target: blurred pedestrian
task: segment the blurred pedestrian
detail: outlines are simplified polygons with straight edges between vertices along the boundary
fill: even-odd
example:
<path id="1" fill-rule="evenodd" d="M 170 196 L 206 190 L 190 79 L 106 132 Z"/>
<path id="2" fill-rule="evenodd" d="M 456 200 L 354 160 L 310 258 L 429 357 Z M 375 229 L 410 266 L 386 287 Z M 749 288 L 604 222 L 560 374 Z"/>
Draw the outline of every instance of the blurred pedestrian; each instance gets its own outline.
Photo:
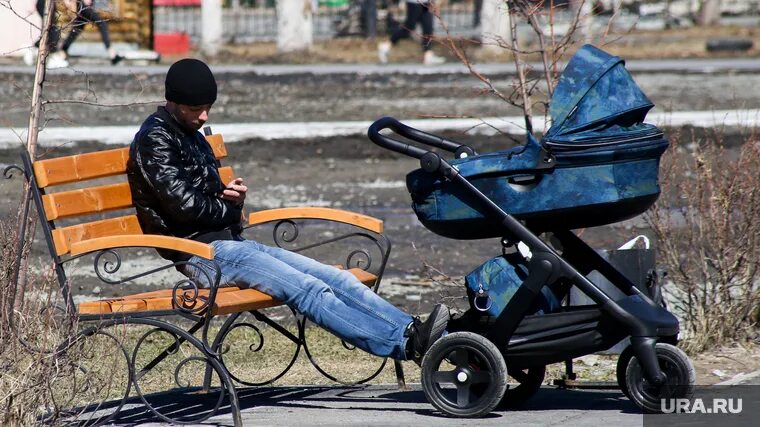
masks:
<path id="1" fill-rule="evenodd" d="M 60 35 L 60 29 L 57 24 L 57 14 L 56 7 L 52 6 L 52 12 L 53 16 L 47 42 L 49 55 L 47 62 L 47 68 L 63 68 L 69 65 L 64 54 L 57 52 Z M 28 65 L 34 65 L 36 61 L 38 50 L 42 36 L 42 30 L 40 36 L 35 43 L 35 48 L 27 49 L 24 55 L 24 62 Z M 45 18 L 45 7 L 48 0 L 37 0 L 36 5 L 36 9 L 42 20 L 41 30 L 44 26 Z"/>
<path id="2" fill-rule="evenodd" d="M 473 25 L 472 23 L 473 28 L 476 28 L 480 26 L 481 22 L 481 13 L 483 4 L 483 0 L 474 0 L 473 9 Z"/>
<path id="3" fill-rule="evenodd" d="M 377 21 L 378 17 L 376 0 L 361 0 L 360 15 L 361 16 L 360 23 L 361 30 L 365 37 L 374 39 L 377 34 Z"/>
<path id="4" fill-rule="evenodd" d="M 64 0 L 68 8 L 73 11 L 76 15 L 71 24 L 71 29 L 63 43 L 61 49 L 68 58 L 68 50 L 72 44 L 83 30 L 85 25 L 89 22 L 94 24 L 98 27 L 102 41 L 107 50 L 108 56 L 112 64 L 115 65 L 125 58 L 118 54 L 111 46 L 107 21 L 103 19 L 99 13 L 93 8 L 93 0 Z"/>
<path id="5" fill-rule="evenodd" d="M 417 24 L 420 23 L 422 28 L 422 35 L 423 63 L 426 65 L 432 65 L 444 63 L 445 59 L 434 54 L 432 50 L 433 24 L 434 16 L 430 9 L 432 0 L 406 0 L 406 18 L 404 23 L 392 33 L 389 40 L 378 43 L 378 55 L 380 63 L 387 63 L 391 47 L 401 39 L 410 37 Z"/>

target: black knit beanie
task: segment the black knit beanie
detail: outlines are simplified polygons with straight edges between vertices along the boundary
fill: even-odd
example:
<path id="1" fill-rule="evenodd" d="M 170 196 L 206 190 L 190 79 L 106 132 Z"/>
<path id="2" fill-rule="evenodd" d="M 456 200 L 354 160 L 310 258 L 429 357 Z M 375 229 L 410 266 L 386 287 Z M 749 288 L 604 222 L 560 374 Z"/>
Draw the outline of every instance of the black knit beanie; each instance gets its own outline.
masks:
<path id="1" fill-rule="evenodd" d="M 196 59 L 186 58 L 173 63 L 167 73 L 165 83 L 165 96 L 166 100 L 180 104 L 193 106 L 197 105 L 212 104 L 216 101 L 217 95 L 217 85 L 214 77 L 210 69 L 205 63 Z"/>

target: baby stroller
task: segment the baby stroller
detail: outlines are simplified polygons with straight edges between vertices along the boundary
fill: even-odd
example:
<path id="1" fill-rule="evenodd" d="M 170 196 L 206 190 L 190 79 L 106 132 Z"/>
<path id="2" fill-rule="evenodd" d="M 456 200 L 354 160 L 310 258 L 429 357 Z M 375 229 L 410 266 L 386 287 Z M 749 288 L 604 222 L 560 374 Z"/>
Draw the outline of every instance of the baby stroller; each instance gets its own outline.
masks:
<path id="1" fill-rule="evenodd" d="M 676 345 L 680 326 L 676 317 L 664 308 L 655 275 L 644 286 L 633 283 L 570 230 L 613 223 L 636 216 L 650 207 L 659 196 L 658 160 L 669 144 L 657 127 L 643 122 L 652 105 L 625 70 L 623 61 L 587 44 L 576 53 L 563 71 L 550 103 L 551 127 L 540 142 L 528 133 L 526 145 L 505 151 L 479 154 L 471 147 L 405 126 L 393 118 L 381 118 L 371 125 L 367 136 L 381 147 L 419 159 L 422 168 L 407 174 L 407 186 L 413 201 L 413 209 L 424 226 L 442 236 L 458 239 L 501 238 L 503 256 L 493 258 L 465 277 L 471 309 L 449 323 L 449 333 L 430 347 L 422 362 L 422 384 L 427 399 L 442 412 L 456 417 L 478 417 L 491 411 L 500 403 L 513 404 L 532 395 L 542 384 L 546 365 L 604 350 L 630 336 L 630 344 L 619 357 L 616 376 L 622 391 L 645 412 L 660 412 L 661 399 L 689 397 L 693 392 L 695 374 L 689 358 Z M 583 306 L 562 306 L 558 303 L 574 285 L 596 303 Z M 586 277 L 595 270 L 626 295 L 615 299 Z M 454 159 L 449 161 L 419 144 L 454 153 Z M 387 129 L 411 141 L 407 144 L 382 132 Z M 507 373 L 520 383 L 507 391 Z"/>

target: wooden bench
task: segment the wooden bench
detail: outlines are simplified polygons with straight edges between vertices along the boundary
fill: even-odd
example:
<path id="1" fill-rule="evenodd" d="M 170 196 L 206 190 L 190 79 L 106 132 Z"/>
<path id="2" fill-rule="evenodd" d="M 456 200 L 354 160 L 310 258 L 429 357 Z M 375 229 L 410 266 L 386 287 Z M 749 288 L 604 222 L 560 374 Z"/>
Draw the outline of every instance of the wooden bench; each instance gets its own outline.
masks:
<path id="1" fill-rule="evenodd" d="M 53 259 L 68 313 L 84 324 L 97 324 L 87 334 L 119 324 L 141 324 L 169 331 L 182 344 L 186 342 L 201 351 L 207 361 L 205 389 L 211 388 L 210 373 L 217 372 L 223 393 L 228 395 L 235 426 L 241 422 L 234 382 L 220 355 L 222 342 L 241 313 L 250 312 L 298 344 L 297 354 L 304 342 L 305 318 L 297 322 L 298 332 L 294 335 L 259 311 L 282 304 L 258 290 L 222 286 L 217 272 L 208 272 L 216 281 L 205 287 L 180 275 L 180 282 L 172 288 L 83 302 L 75 305 L 66 265 L 85 256 L 95 257 L 93 267 L 98 279 L 118 290 L 118 285 L 162 271 L 172 270 L 179 264 L 161 261 L 162 265 L 147 272 L 126 272 L 127 277 L 114 278 L 123 265 L 119 251 L 134 248 L 172 249 L 213 261 L 213 247 L 204 243 L 169 236 L 144 234 L 135 215 L 125 171 L 129 155 L 128 147 L 113 149 L 35 161 L 31 161 L 26 153 L 22 154 L 26 179 L 31 183 L 29 193 L 36 205 L 50 254 Z M 383 221 L 365 215 L 329 208 L 298 207 L 266 210 L 252 213 L 247 217 L 248 228 L 265 224 L 274 224 L 274 244 L 298 251 L 359 238 L 381 257 L 379 263 L 368 260 L 361 266 L 350 258 L 358 253 L 369 257 L 369 249 L 353 250 L 347 259 L 346 268 L 363 283 L 377 290 L 390 250 L 390 244 L 383 234 Z M 292 238 L 277 232 L 280 226 L 297 227 L 309 225 L 316 220 L 348 225 L 359 231 L 294 247 Z M 221 135 L 206 135 L 218 161 L 228 155 Z M 211 343 L 208 335 L 212 317 L 231 314 Z M 135 360 L 130 360 L 132 383 L 145 372 L 145 367 L 134 366 Z M 219 167 L 223 182 L 229 182 L 235 175 L 230 167 Z M 150 410 L 163 420 L 175 421 L 168 415 L 143 400 Z M 126 395 L 113 413 L 99 421 L 106 422 L 116 415 L 125 401 Z M 192 320 L 192 326 L 186 329 L 176 319 Z M 157 363 L 167 354 L 159 355 L 148 366 Z M 334 379 L 316 364 L 315 360 L 309 356 L 319 371 Z M 182 418 L 181 422 L 197 422 L 203 420 Z M 201 330 L 201 338 L 193 335 Z"/>

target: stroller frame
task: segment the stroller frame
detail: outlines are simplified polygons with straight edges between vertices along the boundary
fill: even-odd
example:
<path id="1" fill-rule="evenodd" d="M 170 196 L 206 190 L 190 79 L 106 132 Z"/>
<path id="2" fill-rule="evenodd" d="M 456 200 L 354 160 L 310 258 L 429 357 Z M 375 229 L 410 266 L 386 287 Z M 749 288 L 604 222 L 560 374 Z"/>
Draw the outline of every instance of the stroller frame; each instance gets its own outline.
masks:
<path id="1" fill-rule="evenodd" d="M 528 275 L 501 314 L 480 333 L 498 348 L 510 367 L 524 368 L 525 361 L 537 358 L 541 364 L 553 363 L 605 349 L 626 336 L 630 336 L 631 345 L 626 355 L 635 357 L 639 361 L 645 380 L 656 387 L 666 384 L 667 377 L 660 365 L 656 348 L 658 342 L 676 344 L 679 330 L 678 319 L 633 283 L 577 236 L 569 230 L 551 230 L 563 249 L 561 255 L 532 232 L 529 220 L 523 224 L 487 197 L 454 167 L 434 151 L 408 144 L 379 132 L 388 129 L 411 141 L 450 152 L 461 158 L 477 154 L 471 147 L 409 127 L 390 117 L 384 117 L 372 124 L 368 131 L 369 139 L 383 148 L 418 159 L 423 170 L 455 183 L 475 197 L 480 206 L 476 207 L 482 214 L 498 221 L 503 229 L 503 245 L 507 247 L 522 241 L 533 253 L 528 262 Z M 573 307 L 581 310 L 597 310 L 605 317 L 620 325 L 624 333 L 611 342 L 607 341 L 599 348 L 589 348 L 587 343 L 579 343 L 577 348 L 567 348 L 567 333 L 563 333 L 565 340 L 561 351 L 544 352 L 542 358 L 537 353 L 521 360 L 511 357 L 510 349 L 517 344 L 513 338 L 543 286 L 553 283 L 561 278 L 576 286 L 597 304 L 592 306 Z M 521 339 L 533 340 L 539 347 L 551 346 L 552 329 L 562 330 L 563 317 L 577 316 L 579 310 L 550 314 L 558 320 L 557 327 L 536 335 L 527 335 Z M 615 300 L 587 278 L 587 274 L 596 270 L 624 293 L 626 297 Z M 534 170 L 521 170 L 520 173 L 537 173 L 553 167 L 554 157 L 544 148 Z M 467 330 L 470 325 L 450 325 L 450 330 L 460 328 Z M 463 415 L 438 407 L 452 415 Z"/>

